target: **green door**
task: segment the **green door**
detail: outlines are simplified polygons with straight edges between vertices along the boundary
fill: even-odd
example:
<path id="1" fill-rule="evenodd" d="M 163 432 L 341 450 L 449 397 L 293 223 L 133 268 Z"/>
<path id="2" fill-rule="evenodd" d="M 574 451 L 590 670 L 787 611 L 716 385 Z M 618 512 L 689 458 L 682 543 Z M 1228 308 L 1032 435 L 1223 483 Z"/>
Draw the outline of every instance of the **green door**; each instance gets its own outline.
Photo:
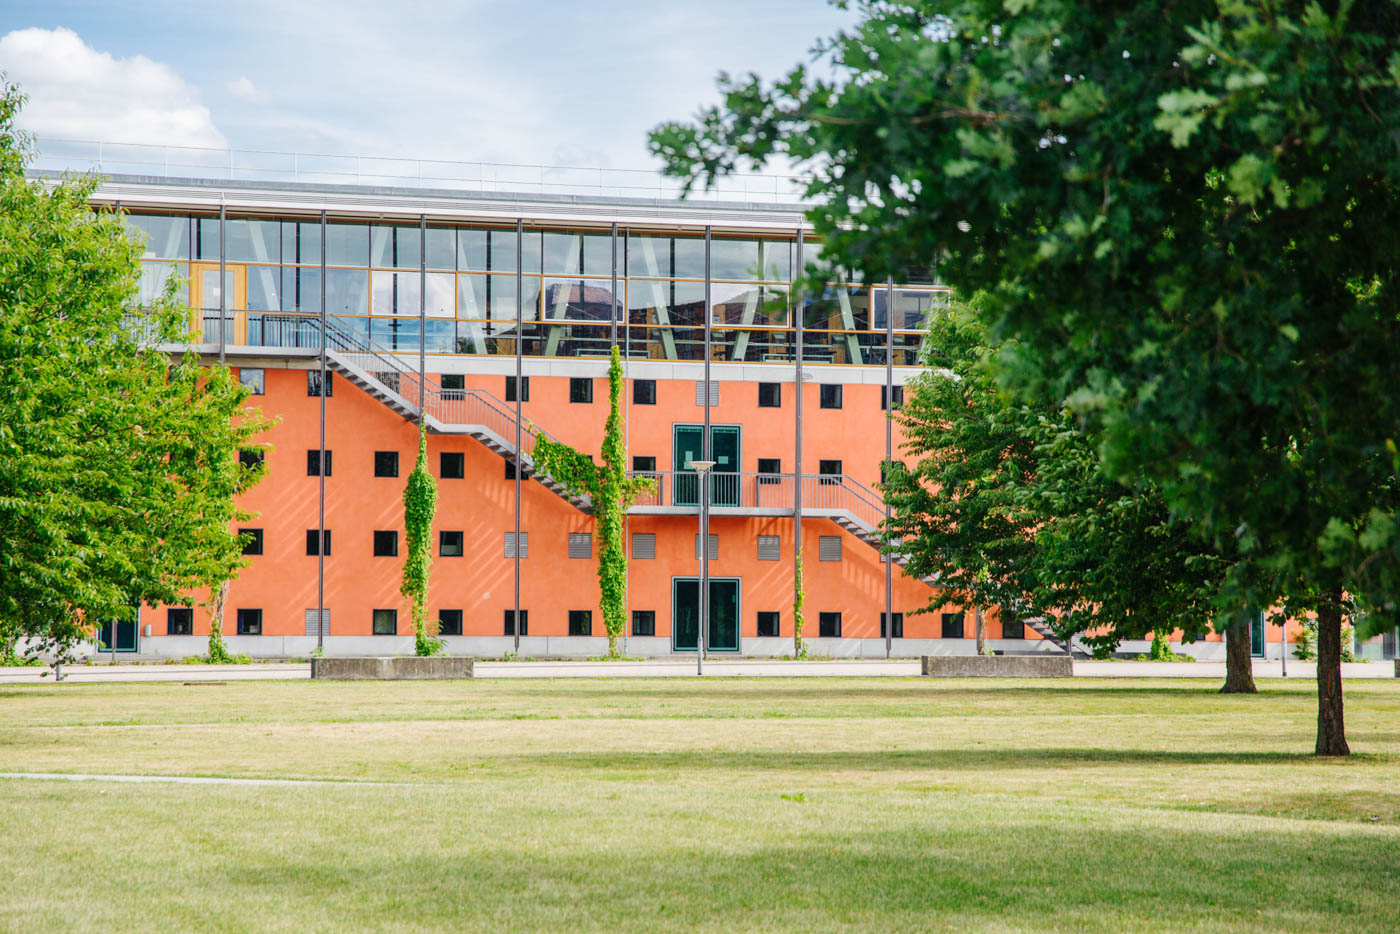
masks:
<path id="1" fill-rule="evenodd" d="M 134 620 L 120 620 L 115 623 L 115 634 L 112 622 L 102 622 L 98 628 L 98 649 L 102 652 L 137 652 L 137 641 L 138 621 Z"/>
<path id="2" fill-rule="evenodd" d="M 739 648 L 739 580 L 732 578 L 710 578 L 710 617 L 708 650 L 714 652 L 737 652 Z M 673 604 L 672 631 L 673 651 L 695 651 L 698 642 L 699 620 L 699 578 L 675 578 L 673 582 Z"/>
<path id="3" fill-rule="evenodd" d="M 715 464 L 711 481 L 711 504 L 721 506 L 739 506 L 740 483 L 738 475 L 740 468 L 740 426 L 721 426 L 711 426 L 711 454 Z M 703 457 L 703 437 L 704 429 L 702 425 L 676 425 L 674 429 L 674 476 L 673 505 L 694 506 L 699 505 L 699 478 L 687 465 Z"/>
<path id="4" fill-rule="evenodd" d="M 1251 610 L 1250 628 L 1251 646 L 1251 656 L 1263 659 L 1265 655 L 1265 643 L 1266 635 L 1264 614 L 1259 611 Z"/>

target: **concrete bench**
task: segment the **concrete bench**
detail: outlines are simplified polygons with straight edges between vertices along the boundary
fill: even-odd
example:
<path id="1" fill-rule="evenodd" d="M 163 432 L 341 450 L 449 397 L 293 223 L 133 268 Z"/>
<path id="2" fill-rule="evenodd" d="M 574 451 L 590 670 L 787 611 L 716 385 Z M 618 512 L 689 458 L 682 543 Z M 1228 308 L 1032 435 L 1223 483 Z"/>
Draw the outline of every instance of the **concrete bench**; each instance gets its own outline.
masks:
<path id="1" fill-rule="evenodd" d="M 953 678 L 983 677 L 1002 678 L 1073 678 L 1072 660 L 1066 654 L 1048 654 L 1030 655 L 974 656 L 922 656 L 921 674 L 930 677 Z"/>
<path id="2" fill-rule="evenodd" d="M 312 679 L 343 680 L 439 680 L 473 678 L 474 658 L 462 656 L 400 656 L 396 657 L 330 657 L 312 658 Z"/>

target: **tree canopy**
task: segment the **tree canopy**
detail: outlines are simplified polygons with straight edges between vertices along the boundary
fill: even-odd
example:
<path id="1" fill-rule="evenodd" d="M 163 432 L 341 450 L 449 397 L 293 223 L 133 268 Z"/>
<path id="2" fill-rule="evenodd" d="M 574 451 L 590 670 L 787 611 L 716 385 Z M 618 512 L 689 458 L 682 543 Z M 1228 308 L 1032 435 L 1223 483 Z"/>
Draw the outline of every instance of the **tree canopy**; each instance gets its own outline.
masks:
<path id="1" fill-rule="evenodd" d="M 98 622 L 131 618 L 138 602 L 189 603 L 195 594 L 215 591 L 241 567 L 242 542 L 232 524 L 248 517 L 235 504 L 236 495 L 261 476 L 262 466 L 240 464 L 239 449 L 257 449 L 252 440 L 266 423 L 243 405 L 247 392 L 226 368 L 205 366 L 194 354 L 172 354 L 156 346 L 162 341 L 189 341 L 189 313 L 168 293 L 151 308 L 136 307 L 140 247 L 130 239 L 117 213 L 92 211 L 88 200 L 98 181 L 92 177 L 66 178 L 53 184 L 25 179 L 28 142 L 13 126 L 23 95 L 0 76 L 0 542 L 0 633 L 7 648 L 22 636 L 31 648 L 64 654 Z"/>
<path id="2" fill-rule="evenodd" d="M 1400 398 L 1393 373 L 1400 341 L 1396 280 L 1400 103 L 1400 6 L 1390 3 L 1157 0 L 1084 4 L 1066 0 L 958 0 L 897 3 L 866 0 L 860 25 L 818 47 L 834 76 L 817 78 L 801 65 L 776 81 L 722 76 L 725 104 L 653 132 L 652 147 L 672 172 L 697 182 L 780 155 L 807 173 L 825 256 L 877 279 L 932 265 L 962 296 L 981 295 L 981 315 L 999 344 L 999 379 L 1023 398 L 1046 397 L 1083 417 L 1105 471 L 1112 478 L 1158 486 L 1168 507 L 1214 546 L 1235 554 L 1221 608 L 1285 601 L 1319 612 L 1319 753 L 1345 753 L 1335 644 L 1342 614 L 1353 601 L 1371 631 L 1395 625 L 1399 606 Z"/>

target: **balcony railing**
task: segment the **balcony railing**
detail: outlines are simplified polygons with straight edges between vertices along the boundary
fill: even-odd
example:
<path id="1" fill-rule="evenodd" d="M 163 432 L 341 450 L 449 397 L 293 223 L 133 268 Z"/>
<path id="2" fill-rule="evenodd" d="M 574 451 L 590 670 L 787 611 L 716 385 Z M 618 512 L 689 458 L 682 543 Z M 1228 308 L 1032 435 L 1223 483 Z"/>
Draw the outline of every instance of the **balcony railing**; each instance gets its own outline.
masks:
<path id="1" fill-rule="evenodd" d="M 883 501 L 879 493 L 844 474 L 804 474 L 800 479 L 804 514 L 846 513 L 870 530 L 878 529 L 885 516 Z M 711 472 L 711 507 L 745 510 L 763 510 L 790 511 L 794 509 L 798 478 L 789 473 Z M 628 476 L 652 478 L 655 485 L 655 491 L 638 499 L 637 507 L 698 507 L 700 499 L 700 482 L 698 473 L 691 471 L 631 471 Z"/>

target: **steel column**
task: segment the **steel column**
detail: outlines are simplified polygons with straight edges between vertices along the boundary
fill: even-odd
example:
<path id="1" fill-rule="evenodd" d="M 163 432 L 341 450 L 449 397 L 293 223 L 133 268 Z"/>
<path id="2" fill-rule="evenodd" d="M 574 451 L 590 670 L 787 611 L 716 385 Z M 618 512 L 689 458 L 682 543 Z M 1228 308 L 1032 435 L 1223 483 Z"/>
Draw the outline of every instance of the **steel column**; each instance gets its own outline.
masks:
<path id="1" fill-rule="evenodd" d="M 711 228 L 706 225 L 704 233 L 705 278 L 704 293 L 704 424 L 702 447 L 702 460 L 712 462 L 711 427 L 711 352 L 712 330 L 711 297 Z M 708 589 L 709 569 L 708 528 L 710 489 L 709 477 L 712 472 L 713 466 L 701 476 L 701 557 L 700 622 L 697 652 L 700 659 L 705 656 L 709 629 L 709 596 Z"/>
<path id="2" fill-rule="evenodd" d="M 319 391 L 320 425 L 318 478 L 318 595 L 316 624 L 317 634 L 317 648 L 323 651 L 326 626 L 324 622 L 325 605 L 325 564 L 324 557 L 326 429 L 327 363 L 326 300 L 326 259 L 327 215 L 324 209 L 321 213 L 320 246 L 320 291 L 319 314 L 320 349 L 319 357 L 320 379 Z"/>
<path id="3" fill-rule="evenodd" d="M 794 505 L 794 605 L 798 595 L 798 582 L 796 572 L 796 563 L 802 555 L 803 542 L 802 533 L 802 456 L 803 334 L 805 311 L 802 291 L 804 230 L 799 226 L 796 239 L 795 284 L 793 300 L 796 323 L 795 332 L 795 372 L 794 376 L 795 392 Z"/>
<path id="4" fill-rule="evenodd" d="M 225 346 L 226 342 L 225 325 L 227 304 L 225 244 L 226 208 L 221 194 L 219 233 L 220 240 L 219 259 L 219 285 L 220 303 L 219 310 L 220 314 L 219 325 L 219 360 L 221 367 L 225 362 Z"/>
<path id="5" fill-rule="evenodd" d="M 881 478 L 882 484 L 892 467 L 892 444 L 894 404 L 893 397 L 893 331 L 894 295 L 892 279 L 887 279 L 886 292 L 886 372 L 885 395 L 886 408 L 885 439 L 885 463 Z M 892 554 L 885 553 L 885 644 L 887 660 L 892 653 L 893 624 L 892 601 Z M 886 535 L 889 526 L 890 514 L 889 501 L 882 488 Z M 882 536 L 882 543 L 888 545 L 887 536 Z"/>
<path id="6" fill-rule="evenodd" d="M 515 348 L 516 352 L 514 482 L 515 491 L 514 506 L 514 616 L 513 624 L 514 652 L 518 658 L 520 652 L 521 622 L 520 592 L 521 586 L 521 501 L 523 464 L 522 459 L 522 418 L 523 381 L 522 377 L 523 329 L 523 219 L 518 218 L 516 228 L 516 297 Z"/>

